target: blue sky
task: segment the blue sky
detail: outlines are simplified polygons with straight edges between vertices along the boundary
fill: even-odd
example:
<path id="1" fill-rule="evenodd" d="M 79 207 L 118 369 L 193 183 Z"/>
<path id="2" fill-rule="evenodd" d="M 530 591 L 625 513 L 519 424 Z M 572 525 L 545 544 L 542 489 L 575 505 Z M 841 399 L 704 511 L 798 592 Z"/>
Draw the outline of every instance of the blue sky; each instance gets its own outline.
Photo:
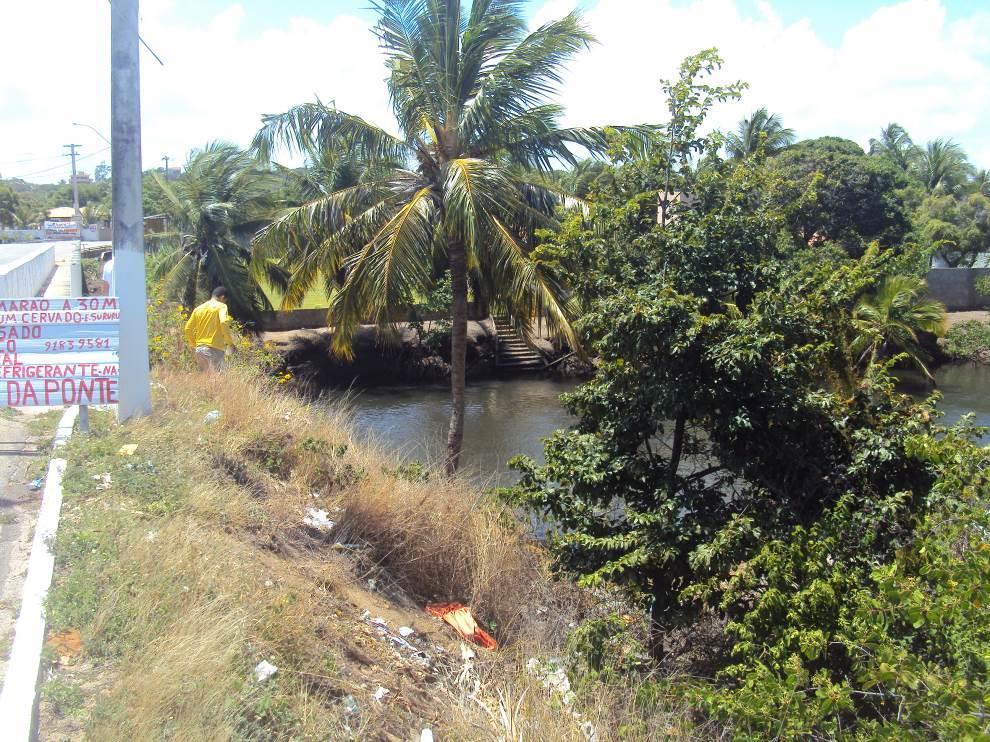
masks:
<path id="1" fill-rule="evenodd" d="M 867 17 L 877 8 L 891 4 L 875 0 L 771 0 L 770 5 L 788 24 L 807 17 L 822 38 L 830 44 L 837 45 L 848 28 Z M 257 31 L 273 23 L 281 23 L 296 15 L 328 20 L 343 13 L 352 14 L 373 21 L 375 16 L 368 0 L 267 0 L 244 0 L 242 4 L 248 12 L 247 29 Z M 191 20 L 205 22 L 231 4 L 228 0 L 178 0 L 175 7 L 181 15 Z M 943 3 L 951 20 L 963 18 L 987 7 L 987 0 L 948 0 Z M 744 15 L 755 18 L 759 15 L 758 0 L 741 0 L 738 4 Z M 531 0 L 527 3 L 532 13 L 544 4 L 541 0 Z M 598 3 L 594 0 L 582 0 L 581 6 L 589 9 Z M 676 6 L 690 5 L 691 0 L 675 0 L 672 4 Z"/>
<path id="2" fill-rule="evenodd" d="M 888 122 L 902 123 L 919 143 L 941 135 L 959 140 L 980 167 L 990 167 L 990 0 L 806 0 L 581 0 L 587 24 L 600 43 L 572 61 L 558 97 L 566 108 L 565 125 L 658 122 L 666 117 L 658 81 L 674 75 L 683 56 L 716 45 L 725 59 L 724 77 L 751 83 L 743 101 L 714 109 L 710 125 L 727 130 L 757 107 L 768 106 L 803 138 L 829 134 L 847 137 L 864 145 Z M 318 96 L 390 129 L 395 127 L 385 88 L 383 59 L 370 30 L 375 17 L 366 0 L 142 0 L 142 34 L 167 63 L 163 68 L 142 56 L 144 165 L 158 165 L 163 154 L 180 163 L 191 149 L 217 138 L 247 145 L 263 113 L 274 113 Z M 83 145 L 81 168 L 90 170 L 105 157 L 105 143 L 89 130 L 71 126 L 73 121 L 87 123 L 106 134 L 109 129 L 108 60 L 108 4 L 103 0 L 40 0 L 4 4 L 5 28 L 45 28 L 44 53 L 39 54 L 37 34 L 7 34 L 0 45 L 0 69 L 19 70 L 30 60 L 30 74 L 0 75 L 0 99 L 5 103 L 0 125 L 0 174 L 42 181 L 67 177 L 61 145 L 72 141 Z M 528 6 L 532 25 L 562 16 L 577 0 L 532 0 Z"/>

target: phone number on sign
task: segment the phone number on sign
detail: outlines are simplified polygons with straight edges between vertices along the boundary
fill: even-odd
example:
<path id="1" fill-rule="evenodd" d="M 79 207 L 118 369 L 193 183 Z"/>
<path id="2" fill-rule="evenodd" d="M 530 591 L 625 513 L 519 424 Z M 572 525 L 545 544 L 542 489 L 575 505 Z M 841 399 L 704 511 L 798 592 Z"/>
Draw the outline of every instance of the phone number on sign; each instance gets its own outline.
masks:
<path id="1" fill-rule="evenodd" d="M 53 351 L 63 351 L 103 349 L 107 349 L 111 348 L 111 340 L 108 338 L 82 338 L 80 339 L 64 339 L 48 341 L 44 342 L 44 348 L 46 352 Z"/>

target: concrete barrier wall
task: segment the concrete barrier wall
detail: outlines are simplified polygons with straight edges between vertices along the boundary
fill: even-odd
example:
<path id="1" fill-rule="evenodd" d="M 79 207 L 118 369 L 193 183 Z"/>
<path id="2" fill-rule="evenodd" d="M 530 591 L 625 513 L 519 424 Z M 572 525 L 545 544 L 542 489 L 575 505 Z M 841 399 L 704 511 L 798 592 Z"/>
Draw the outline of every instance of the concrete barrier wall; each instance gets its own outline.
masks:
<path id="1" fill-rule="evenodd" d="M 45 241 L 45 232 L 41 229 L 0 229 L 0 241 L 5 241 L 19 243 L 33 241 Z"/>
<path id="2" fill-rule="evenodd" d="M 55 251 L 53 245 L 44 245 L 16 262 L 0 267 L 0 297 L 8 298 L 34 297 L 43 288 L 54 271 L 55 263 Z"/>
<path id="3" fill-rule="evenodd" d="M 266 332 L 284 332 L 305 329 L 317 329 L 327 327 L 328 309 L 305 309 L 299 310 L 266 312 L 262 314 L 257 329 Z M 419 315 L 418 319 L 422 321 L 432 321 L 448 318 L 444 313 L 424 313 Z M 470 321 L 479 321 L 486 318 L 488 314 L 483 314 L 472 305 L 469 305 L 468 312 Z M 403 317 L 400 321 L 408 321 L 410 317 Z"/>
<path id="4" fill-rule="evenodd" d="M 927 279 L 930 295 L 944 304 L 949 311 L 966 311 L 983 309 L 990 304 L 990 296 L 980 294 L 975 288 L 975 279 L 990 275 L 990 268 L 932 268 L 927 275 Z"/>

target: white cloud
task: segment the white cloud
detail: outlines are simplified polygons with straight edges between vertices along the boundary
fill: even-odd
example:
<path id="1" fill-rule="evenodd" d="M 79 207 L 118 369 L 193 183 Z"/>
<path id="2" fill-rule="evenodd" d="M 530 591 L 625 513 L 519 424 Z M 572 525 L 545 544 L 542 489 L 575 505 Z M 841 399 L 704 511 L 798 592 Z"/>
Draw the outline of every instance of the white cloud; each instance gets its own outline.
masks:
<path id="1" fill-rule="evenodd" d="M 218 137 L 246 146 L 259 127 L 261 114 L 282 112 L 295 103 L 312 101 L 316 96 L 394 130 L 384 82 L 387 70 L 366 21 L 343 14 L 326 23 L 295 17 L 283 25 L 252 36 L 243 31 L 246 10 L 240 5 L 231 5 L 201 28 L 182 23 L 169 0 L 146 0 L 142 5 L 141 34 L 165 63 L 164 68 L 142 49 L 142 146 L 145 168 L 160 165 L 163 153 L 181 163 L 191 149 Z M 74 120 L 92 125 L 109 138 L 109 6 L 98 1 L 50 0 L 46 3 L 20 3 L 4 10 L 6 28 L 45 29 L 4 38 L 0 46 L 0 67 L 8 71 L 0 82 L 0 94 L 5 110 L 0 122 L 0 171 L 6 178 L 60 166 L 61 145 L 72 141 L 82 143 L 84 156 L 107 146 L 91 131 L 70 126 Z M 68 176 L 67 161 L 57 170 L 35 174 L 28 180 L 57 180 Z M 81 168 L 90 171 L 102 159 L 109 160 L 109 152 L 80 163 Z"/>
<path id="2" fill-rule="evenodd" d="M 658 80 L 675 76 L 681 58 L 714 45 L 725 60 L 723 79 L 743 79 L 751 84 L 741 102 L 714 110 L 710 123 L 725 129 L 762 104 L 780 115 L 802 138 L 830 134 L 854 139 L 864 145 L 888 122 L 899 121 L 919 143 L 938 136 L 953 136 L 965 146 L 975 163 L 990 167 L 990 95 L 990 12 L 949 23 L 940 0 L 910 0 L 881 8 L 846 32 L 837 49 L 826 45 L 806 19 L 786 25 L 766 2 L 759 3 L 759 18 L 743 18 L 734 0 L 700 0 L 675 6 L 668 0 L 601 0 L 585 16 L 600 44 L 573 62 L 562 96 L 570 124 L 633 123 L 666 119 Z M 547 5 L 562 5 L 561 0 L 551 0 Z"/>
<path id="3" fill-rule="evenodd" d="M 696 0 L 674 4 L 668 0 L 597 0 L 585 17 L 599 44 L 573 61 L 562 94 L 569 124 L 658 122 L 666 116 L 658 80 L 675 75 L 681 58 L 702 48 L 717 46 L 726 61 L 724 78 L 747 80 L 751 85 L 742 102 L 716 110 L 711 123 L 726 129 L 754 108 L 765 104 L 803 137 L 835 134 L 866 143 L 886 122 L 899 121 L 919 142 L 937 136 L 955 136 L 980 166 L 990 166 L 990 12 L 949 23 L 942 0 L 907 0 L 881 8 L 847 31 L 837 49 L 825 43 L 807 20 L 786 24 L 774 13 L 771 2 L 759 2 L 757 18 L 743 17 L 735 0 Z M 142 51 L 144 166 L 156 166 L 164 153 L 181 162 L 190 149 L 218 137 L 246 145 L 258 127 L 261 116 L 319 96 L 388 128 L 395 128 L 385 89 L 383 59 L 366 20 L 343 14 L 328 22 L 299 17 L 256 34 L 245 30 L 248 10 L 234 3 L 200 27 L 183 19 L 174 0 L 143 0 L 141 33 L 165 62 L 164 68 Z M 0 174 L 42 181 L 67 177 L 68 163 L 58 157 L 63 143 L 81 142 L 86 156 L 106 146 L 94 133 L 71 126 L 72 120 L 91 124 L 109 136 L 109 5 L 98 0 L 39 0 L 33 3 L 6 3 L 0 50 L 0 106 Z M 574 0 L 549 0 L 533 15 L 533 25 L 562 16 L 577 4 Z M 89 172 L 109 152 L 80 163 Z"/>

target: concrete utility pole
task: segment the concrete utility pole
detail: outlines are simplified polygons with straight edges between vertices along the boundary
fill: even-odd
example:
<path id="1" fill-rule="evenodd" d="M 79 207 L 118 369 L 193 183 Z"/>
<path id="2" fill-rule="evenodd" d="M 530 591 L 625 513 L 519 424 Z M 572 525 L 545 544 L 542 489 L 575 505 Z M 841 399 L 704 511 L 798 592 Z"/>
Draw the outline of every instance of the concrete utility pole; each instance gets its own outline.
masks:
<path id="1" fill-rule="evenodd" d="M 170 180 L 169 179 L 169 168 L 168 164 L 169 160 L 169 155 L 163 155 L 162 159 L 164 162 L 164 176 L 166 181 Z"/>
<path id="2" fill-rule="evenodd" d="M 119 398 L 118 417 L 121 421 L 151 413 L 143 230 L 138 12 L 138 0 L 114 0 L 111 5 L 111 109 L 113 244 L 115 292 L 119 298 L 120 318 Z"/>
<path id="3" fill-rule="evenodd" d="M 69 148 L 70 152 L 72 172 L 71 182 L 72 186 L 74 213 L 74 218 L 77 225 L 81 230 L 82 225 L 81 218 L 81 213 L 79 203 L 76 163 L 76 158 L 77 154 L 76 149 L 82 146 L 78 144 L 67 144 L 62 147 Z"/>

